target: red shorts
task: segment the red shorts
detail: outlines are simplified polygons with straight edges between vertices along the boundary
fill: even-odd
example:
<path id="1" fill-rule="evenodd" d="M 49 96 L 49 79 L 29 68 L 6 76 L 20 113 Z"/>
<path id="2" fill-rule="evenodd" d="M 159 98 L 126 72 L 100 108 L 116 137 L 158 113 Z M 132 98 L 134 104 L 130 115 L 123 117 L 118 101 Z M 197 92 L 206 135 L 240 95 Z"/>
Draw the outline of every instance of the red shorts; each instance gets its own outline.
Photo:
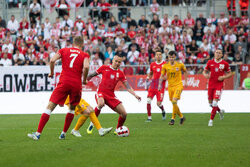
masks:
<path id="1" fill-rule="evenodd" d="M 121 103 L 116 96 L 108 95 L 104 93 L 100 92 L 97 92 L 96 96 L 95 94 L 96 101 L 97 103 L 97 99 L 101 97 L 105 99 L 104 100 L 105 104 L 109 106 L 112 110 L 116 110 L 114 109 Z"/>
<path id="2" fill-rule="evenodd" d="M 148 96 L 146 97 L 153 99 L 156 94 L 157 101 L 162 102 L 164 97 L 164 89 L 160 91 L 156 90 L 149 90 L 148 92 Z"/>
<path id="3" fill-rule="evenodd" d="M 59 82 L 58 84 L 52 93 L 52 94 L 49 101 L 54 102 L 52 103 L 59 104 L 61 106 L 63 106 L 68 95 L 70 96 L 70 104 L 75 106 L 80 103 L 81 98 L 81 94 L 82 90 L 81 86 L 77 85 L 68 84 L 62 83 Z"/>
<path id="4" fill-rule="evenodd" d="M 217 87 L 219 88 L 208 88 L 208 100 L 211 100 L 216 99 L 220 100 L 220 99 L 222 92 L 222 88 L 220 87 L 221 88 Z"/>

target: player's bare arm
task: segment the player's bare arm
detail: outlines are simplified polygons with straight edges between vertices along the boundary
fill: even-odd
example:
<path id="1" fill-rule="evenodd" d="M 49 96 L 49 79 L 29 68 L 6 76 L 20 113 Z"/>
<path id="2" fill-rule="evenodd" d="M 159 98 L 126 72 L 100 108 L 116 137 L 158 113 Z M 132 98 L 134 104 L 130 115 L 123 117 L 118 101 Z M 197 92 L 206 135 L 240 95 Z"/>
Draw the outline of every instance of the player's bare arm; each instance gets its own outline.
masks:
<path id="1" fill-rule="evenodd" d="M 204 77 L 208 79 L 210 78 L 210 72 L 208 70 L 204 69 L 203 74 Z"/>
<path id="2" fill-rule="evenodd" d="M 187 82 L 188 74 L 187 70 L 185 71 L 184 72 L 184 82 L 185 80 L 184 86 L 186 87 L 187 86 Z"/>
<path id="3" fill-rule="evenodd" d="M 151 70 L 147 76 L 145 85 L 145 89 L 148 90 L 150 83 L 150 78 L 151 80 L 153 76 L 153 72 Z"/>
<path id="4" fill-rule="evenodd" d="M 92 78 L 100 74 L 96 73 L 98 72 L 94 72 L 90 74 L 87 76 L 87 81 L 91 80 Z"/>
<path id="5" fill-rule="evenodd" d="M 163 80 L 167 80 L 167 74 L 163 75 L 165 74 L 161 74 L 159 81 L 158 90 L 160 91 L 162 88 L 162 84 Z"/>
<path id="6" fill-rule="evenodd" d="M 231 77 L 233 74 L 232 72 L 226 72 L 226 74 L 222 76 L 219 76 L 218 79 L 220 81 L 222 81 Z"/>
<path id="7" fill-rule="evenodd" d="M 87 84 L 87 79 L 89 68 L 89 58 L 85 58 L 84 61 L 83 75 L 83 84 Z"/>
<path id="8" fill-rule="evenodd" d="M 141 97 L 135 94 L 134 90 L 133 89 L 126 80 L 124 83 L 123 81 L 123 84 L 127 89 L 128 92 L 134 96 L 136 97 L 134 98 L 136 98 L 140 101 L 141 101 Z"/>
<path id="9" fill-rule="evenodd" d="M 50 73 L 48 77 L 53 78 L 54 73 L 54 69 L 55 63 L 57 60 L 61 58 L 61 55 L 57 53 L 51 58 L 50 63 Z"/>

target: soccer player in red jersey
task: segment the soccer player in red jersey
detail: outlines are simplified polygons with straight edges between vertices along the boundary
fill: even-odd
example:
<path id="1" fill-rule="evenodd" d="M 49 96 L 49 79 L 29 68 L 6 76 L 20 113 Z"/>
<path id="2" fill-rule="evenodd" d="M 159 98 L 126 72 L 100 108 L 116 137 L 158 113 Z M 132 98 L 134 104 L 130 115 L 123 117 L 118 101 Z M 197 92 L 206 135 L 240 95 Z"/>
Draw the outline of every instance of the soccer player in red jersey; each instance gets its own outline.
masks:
<path id="1" fill-rule="evenodd" d="M 75 47 L 69 48 L 65 48 L 61 49 L 51 58 L 50 63 L 50 72 L 49 77 L 52 78 L 54 74 L 54 70 L 55 62 L 60 58 L 62 62 L 62 70 L 59 82 L 53 92 L 49 100 L 48 106 L 45 111 L 42 115 L 36 132 L 27 136 L 35 140 L 39 140 L 41 134 L 44 127 L 48 121 L 52 112 L 58 104 L 62 107 L 68 95 L 70 96 L 70 101 L 69 110 L 66 115 L 64 127 L 59 139 L 65 139 L 66 133 L 74 117 L 74 112 L 76 105 L 78 105 L 81 99 L 82 85 L 87 83 L 86 79 L 88 74 L 89 66 L 89 55 L 81 51 L 83 44 L 83 38 L 78 36 L 74 38 L 73 45 Z M 82 74 L 83 76 L 83 82 L 82 79 Z"/>
<path id="2" fill-rule="evenodd" d="M 223 54 L 221 49 L 217 49 L 214 54 L 214 59 L 208 61 L 206 66 L 203 72 L 204 77 L 208 79 L 209 79 L 208 90 L 208 99 L 209 103 L 212 108 L 211 115 L 208 125 L 209 126 L 213 126 L 213 121 L 217 111 L 218 111 L 220 115 L 220 119 L 223 119 L 224 117 L 224 110 L 220 109 L 218 105 L 218 101 L 220 100 L 221 92 L 222 94 L 223 85 L 223 81 L 226 79 L 231 77 L 232 75 L 229 64 L 225 61 L 222 58 Z"/>
<path id="3" fill-rule="evenodd" d="M 152 121 L 151 112 L 151 102 L 155 95 L 157 99 L 157 106 L 161 109 L 162 113 L 162 119 L 164 120 L 166 119 L 164 107 L 163 107 L 162 103 L 164 96 L 166 79 L 162 83 L 161 91 L 158 91 L 158 87 L 159 81 L 161 74 L 162 65 L 166 63 L 166 62 L 162 60 L 162 54 L 161 50 L 157 50 L 155 53 L 155 55 L 156 61 L 150 64 L 150 71 L 147 77 L 146 82 L 145 88 L 148 90 L 147 103 L 147 110 L 148 118 L 146 121 L 146 122 L 150 122 Z"/>
<path id="4" fill-rule="evenodd" d="M 123 105 L 122 104 L 114 94 L 115 88 L 118 82 L 121 81 L 128 91 L 130 93 L 137 99 L 140 101 L 141 97 L 135 94 L 134 90 L 131 88 L 126 79 L 124 74 L 119 68 L 123 60 L 123 57 L 116 55 L 115 55 L 112 61 L 112 65 L 104 65 L 100 67 L 97 71 L 89 75 L 88 76 L 87 78 L 88 82 L 92 78 L 100 74 L 102 74 L 102 79 L 100 84 L 99 85 L 96 96 L 97 106 L 95 109 L 95 113 L 97 118 L 105 104 L 107 105 L 113 110 L 119 114 L 118 125 L 117 123 L 117 128 L 122 127 L 126 119 L 127 115 L 126 111 Z M 93 130 L 93 125 L 91 122 L 87 130 L 87 134 L 91 134 Z"/>

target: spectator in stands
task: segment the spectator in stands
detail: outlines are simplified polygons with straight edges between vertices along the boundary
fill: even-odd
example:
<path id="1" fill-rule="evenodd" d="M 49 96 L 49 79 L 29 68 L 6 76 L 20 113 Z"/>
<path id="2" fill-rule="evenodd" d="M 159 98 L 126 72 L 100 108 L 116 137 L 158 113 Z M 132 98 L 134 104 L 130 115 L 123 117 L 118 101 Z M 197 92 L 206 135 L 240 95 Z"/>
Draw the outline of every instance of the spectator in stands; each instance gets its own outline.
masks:
<path id="1" fill-rule="evenodd" d="M 175 51 L 175 46 L 173 42 L 169 37 L 167 40 L 167 42 L 164 47 L 164 51 L 167 50 L 169 51 L 167 52 L 171 51 Z"/>
<path id="2" fill-rule="evenodd" d="M 114 16 L 112 16 L 111 15 L 110 20 L 108 24 L 109 25 L 107 26 L 112 28 L 112 31 L 114 31 L 118 23 L 117 22 Z"/>
<path id="3" fill-rule="evenodd" d="M 3 55 L 3 56 L 0 61 L 0 66 L 12 66 L 12 60 L 8 59 L 8 53 L 4 52 Z"/>
<path id="4" fill-rule="evenodd" d="M 69 5 L 64 1 L 66 0 L 60 0 L 58 6 L 57 4 L 57 9 L 56 7 L 58 14 L 58 16 L 63 18 L 65 15 L 69 15 L 69 11 L 70 9 Z"/>
<path id="5" fill-rule="evenodd" d="M 243 41 L 243 37 L 241 35 L 240 37 L 239 35 L 238 40 L 234 45 L 234 49 L 237 50 L 240 45 L 243 49 L 243 50 L 247 51 L 247 43 Z"/>
<path id="6" fill-rule="evenodd" d="M 82 31 L 85 27 L 85 22 L 82 20 L 80 15 L 79 14 L 76 18 L 76 21 L 74 23 L 74 27 L 77 27 L 78 29 L 78 31 Z"/>
<path id="7" fill-rule="evenodd" d="M 233 58 L 233 64 L 242 65 L 243 64 L 243 60 L 240 55 L 239 53 L 236 53 L 234 57 Z"/>
<path id="8" fill-rule="evenodd" d="M 222 23 L 220 24 L 224 25 L 228 23 L 228 18 L 225 17 L 225 13 L 223 12 L 220 13 L 220 18 L 218 19 L 218 23 Z"/>
<path id="9" fill-rule="evenodd" d="M 235 53 L 233 45 L 231 44 L 229 40 L 226 40 L 225 42 L 224 49 L 223 47 L 224 52 L 228 54 L 230 60 L 231 59 L 232 60 L 234 56 L 234 52 Z"/>
<path id="10" fill-rule="evenodd" d="M 186 63 L 187 56 L 185 51 L 183 47 L 179 48 L 182 49 L 178 52 L 178 56 L 179 62 L 184 63 Z"/>
<path id="11" fill-rule="evenodd" d="M 201 21 L 198 21 L 196 22 L 197 24 L 194 29 L 194 38 L 196 41 L 196 43 L 199 47 L 201 45 L 202 41 L 202 40 L 204 33 L 201 23 Z"/>
<path id="12" fill-rule="evenodd" d="M 191 16 L 191 14 L 189 11 L 187 14 L 187 18 L 184 19 L 184 25 L 186 25 L 191 28 L 193 29 L 195 25 L 195 21 L 194 20 Z"/>
<path id="13" fill-rule="evenodd" d="M 109 47 L 108 45 L 107 50 L 108 51 L 106 51 L 104 56 L 106 60 L 108 58 L 111 60 L 113 60 L 114 55 L 115 57 L 115 53 L 110 45 Z"/>
<path id="14" fill-rule="evenodd" d="M 209 18 L 207 19 L 207 23 L 209 23 L 209 22 L 216 26 L 217 24 L 217 18 L 216 18 L 214 13 L 211 13 Z"/>
<path id="15" fill-rule="evenodd" d="M 116 50 L 115 55 L 118 55 L 123 57 L 123 62 L 126 62 L 127 55 L 123 50 L 121 45 L 118 45 L 117 49 Z"/>
<path id="16" fill-rule="evenodd" d="M 17 30 L 23 30 L 24 34 L 27 34 L 28 32 L 29 26 L 29 22 L 28 22 L 26 17 L 25 16 L 19 24 L 19 29 Z"/>
<path id="17" fill-rule="evenodd" d="M 40 12 L 41 8 L 39 2 L 38 4 L 37 0 L 33 0 L 33 3 L 30 4 L 30 10 L 29 15 L 31 24 L 32 23 L 36 23 L 36 18 L 38 17 L 40 20 Z"/>
<path id="18" fill-rule="evenodd" d="M 230 64 L 232 64 L 232 59 L 231 61 L 228 57 L 228 54 L 226 53 L 224 53 L 224 55 L 223 59 Z"/>
<path id="19" fill-rule="evenodd" d="M 135 38 L 132 38 L 131 43 L 128 47 L 128 50 L 131 51 L 133 46 L 134 47 L 136 47 L 134 48 L 138 51 L 140 51 L 140 47 L 136 42 Z"/>
<path id="20" fill-rule="evenodd" d="M 0 15 L 0 27 L 6 28 L 6 21 L 3 19 L 2 18 Z"/>
<path id="21" fill-rule="evenodd" d="M 61 24 L 61 28 L 64 28 L 66 26 L 71 29 L 74 25 L 73 26 L 73 21 L 70 19 L 68 15 L 64 15 L 64 19 Z"/>
<path id="22" fill-rule="evenodd" d="M 110 11 L 109 13 L 111 5 L 107 2 L 104 1 L 106 0 L 101 0 L 100 6 L 101 8 L 101 12 L 100 16 L 105 22 L 109 17 L 110 19 Z"/>
<path id="23" fill-rule="evenodd" d="M 192 55 L 196 56 L 198 52 L 199 52 L 198 47 L 195 40 L 193 39 L 190 45 L 187 46 L 187 53 L 190 57 Z"/>
<path id="24" fill-rule="evenodd" d="M 156 14 L 157 15 L 161 14 L 160 13 L 159 3 L 158 5 L 157 0 L 152 0 L 152 4 L 150 4 L 150 11 L 148 15 L 152 17 L 152 16 Z"/>
<path id="25" fill-rule="evenodd" d="M 172 22 L 170 18 L 169 19 L 168 14 L 164 14 L 163 18 L 160 20 L 161 27 L 165 22 L 167 25 L 167 26 L 171 26 L 171 22 Z"/>
<path id="26" fill-rule="evenodd" d="M 224 40 L 227 41 L 228 39 L 231 44 L 235 44 L 235 43 L 237 39 L 235 34 L 233 34 L 233 30 L 231 29 L 229 29 L 227 34 L 225 35 Z"/>
<path id="27" fill-rule="evenodd" d="M 211 49 L 211 47 L 210 42 L 209 44 L 207 39 L 204 39 L 202 45 L 201 43 L 200 48 L 202 48 L 209 53 L 210 53 Z"/>
<path id="28" fill-rule="evenodd" d="M 125 7 L 123 8 L 119 8 L 118 17 L 119 21 L 122 21 L 122 19 L 128 17 L 126 16 L 130 16 L 130 11 L 131 9 L 127 7 L 132 6 L 131 1 L 127 0 L 119 0 L 118 2 L 118 6 L 121 7 Z"/>
<path id="29" fill-rule="evenodd" d="M 91 56 L 92 58 L 90 62 L 90 65 L 94 65 L 101 66 L 103 65 L 103 62 L 100 58 L 98 53 L 96 53 Z"/>
<path id="30" fill-rule="evenodd" d="M 250 55 L 248 55 L 246 50 L 242 48 L 243 47 L 239 45 L 236 51 L 236 53 L 238 53 L 242 59 L 242 60 L 245 65 L 246 62 L 246 58 Z"/>
<path id="31" fill-rule="evenodd" d="M 14 53 L 13 57 L 14 63 L 15 66 L 22 65 L 24 64 L 25 60 L 25 58 L 23 54 L 21 53 L 20 52 L 17 48 L 15 55 Z"/>
<path id="32" fill-rule="evenodd" d="M 134 72 L 133 67 L 131 67 L 129 62 L 127 60 L 126 65 L 126 66 L 123 70 L 123 71 L 126 76 L 129 75 L 133 75 Z"/>
<path id="33" fill-rule="evenodd" d="M 207 62 L 210 58 L 209 52 L 208 52 L 205 50 L 204 50 L 203 46 L 201 49 L 200 47 L 200 51 L 197 55 L 197 63 L 200 64 L 206 64 Z"/>
<path id="34" fill-rule="evenodd" d="M 234 28 L 239 26 L 240 21 L 241 21 L 239 17 L 236 17 L 236 13 L 235 13 L 230 17 L 229 22 L 229 26 L 234 29 Z"/>
<path id="35" fill-rule="evenodd" d="M 139 53 L 140 52 L 136 50 L 136 45 L 132 45 L 131 47 L 131 51 L 128 52 L 127 57 L 127 58 L 131 65 L 137 65 L 138 63 Z"/>
<path id="36" fill-rule="evenodd" d="M 161 27 L 160 20 L 159 21 L 159 16 L 155 14 L 154 13 L 153 18 L 151 22 L 151 26 L 153 24 L 157 29 Z"/>
<path id="37" fill-rule="evenodd" d="M 123 18 L 121 23 L 121 27 L 127 32 L 128 27 L 128 23 L 126 18 Z"/>
<path id="38" fill-rule="evenodd" d="M 4 45 L 2 47 L 3 52 L 6 48 L 7 49 L 7 53 L 13 54 L 14 48 L 13 44 L 11 43 L 9 39 L 6 39 Z"/>
<path id="39" fill-rule="evenodd" d="M 142 15 L 140 20 L 138 22 L 138 26 L 141 27 L 145 28 L 148 27 L 149 23 L 150 22 L 146 19 L 145 15 Z"/>
<path id="40" fill-rule="evenodd" d="M 93 50 L 93 54 L 98 54 L 99 57 L 102 61 L 103 63 L 105 59 L 104 54 L 106 54 L 101 52 L 99 47 L 96 47 L 94 51 Z M 105 47 L 105 49 L 106 49 L 106 48 Z M 106 52 L 106 51 L 105 50 L 105 52 Z"/>
<path id="41" fill-rule="evenodd" d="M 196 20 L 196 24 L 199 20 L 201 22 L 201 26 L 204 28 L 207 24 L 207 22 L 206 18 L 203 17 L 203 13 L 200 13 L 198 18 Z"/>
<path id="42" fill-rule="evenodd" d="M 209 30 L 212 32 L 210 33 L 214 33 L 216 29 L 216 26 L 214 24 L 213 25 L 211 21 L 208 21 L 207 24 L 208 25 L 204 27 L 204 33 L 207 33 L 208 29 Z"/>
<path id="43" fill-rule="evenodd" d="M 183 44 L 184 42 L 185 46 L 187 46 L 191 44 L 192 40 L 191 36 L 188 34 L 187 33 L 186 29 L 185 31 L 184 29 L 183 33 L 180 38 Z"/>
<path id="44" fill-rule="evenodd" d="M 243 80 L 242 85 L 242 89 L 246 90 L 250 90 L 250 72 L 248 72 L 247 77 Z"/>
<path id="45" fill-rule="evenodd" d="M 127 16 L 127 20 L 128 28 L 129 30 L 132 25 L 134 28 L 137 28 L 137 24 L 136 21 L 129 16 Z"/>
<path id="46" fill-rule="evenodd" d="M 99 17 L 100 10 L 100 6 L 101 4 L 97 1 L 99 0 L 93 0 L 90 4 L 88 8 L 90 9 L 89 14 L 92 19 L 96 17 L 98 17 L 99 19 L 100 15 Z"/>
<path id="47" fill-rule="evenodd" d="M 248 14 L 249 2 L 249 0 L 239 0 L 239 2 L 241 13 L 242 16 L 246 16 L 247 18 Z"/>
<path id="48" fill-rule="evenodd" d="M 182 27 L 182 22 L 179 18 L 178 15 L 175 15 L 173 21 L 172 19 L 171 25 L 173 25 L 177 27 Z"/>
<path id="49" fill-rule="evenodd" d="M 10 31 L 12 39 L 13 42 L 14 40 L 15 42 L 17 33 L 19 26 L 19 25 L 17 21 L 18 20 L 16 20 L 14 15 L 12 15 L 11 18 L 12 19 L 8 21 L 7 29 Z"/>

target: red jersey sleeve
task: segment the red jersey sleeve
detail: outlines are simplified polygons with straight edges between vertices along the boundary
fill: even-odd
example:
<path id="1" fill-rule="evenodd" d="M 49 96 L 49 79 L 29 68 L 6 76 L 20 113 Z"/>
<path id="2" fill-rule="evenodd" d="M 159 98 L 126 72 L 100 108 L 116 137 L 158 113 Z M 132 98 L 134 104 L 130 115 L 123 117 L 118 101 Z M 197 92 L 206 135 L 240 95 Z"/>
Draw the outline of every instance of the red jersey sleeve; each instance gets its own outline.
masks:
<path id="1" fill-rule="evenodd" d="M 121 71 L 120 70 L 121 77 L 120 75 L 120 80 L 121 82 L 125 82 L 126 80 L 125 74 Z"/>
<path id="2" fill-rule="evenodd" d="M 205 68 L 205 70 L 211 71 L 210 70 L 210 62 L 212 61 L 209 60 Z"/>
<path id="3" fill-rule="evenodd" d="M 63 54 L 65 50 L 65 48 L 61 49 L 56 53 L 58 54 L 62 57 Z"/>
<path id="4" fill-rule="evenodd" d="M 96 70 L 97 75 L 98 74 L 102 74 L 103 72 L 106 68 L 106 66 L 101 66 L 100 68 Z"/>

